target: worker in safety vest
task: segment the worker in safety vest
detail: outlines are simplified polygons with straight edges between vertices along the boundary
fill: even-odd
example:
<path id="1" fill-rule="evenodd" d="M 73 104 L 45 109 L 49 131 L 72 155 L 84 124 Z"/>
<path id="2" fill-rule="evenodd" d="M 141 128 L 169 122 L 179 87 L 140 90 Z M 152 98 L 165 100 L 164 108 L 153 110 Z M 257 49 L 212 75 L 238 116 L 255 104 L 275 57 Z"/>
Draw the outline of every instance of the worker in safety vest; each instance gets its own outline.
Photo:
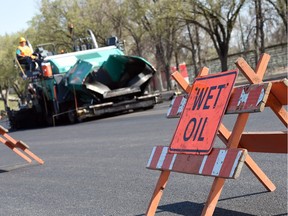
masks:
<path id="1" fill-rule="evenodd" d="M 24 64 L 26 70 L 34 71 L 36 66 L 35 67 L 35 62 L 37 62 L 41 70 L 41 63 L 40 58 L 39 60 L 36 54 L 35 56 L 32 52 L 31 48 L 26 44 L 26 40 L 24 37 L 20 37 L 19 44 L 19 45 L 16 51 L 17 60 L 18 60 L 20 64 Z"/>

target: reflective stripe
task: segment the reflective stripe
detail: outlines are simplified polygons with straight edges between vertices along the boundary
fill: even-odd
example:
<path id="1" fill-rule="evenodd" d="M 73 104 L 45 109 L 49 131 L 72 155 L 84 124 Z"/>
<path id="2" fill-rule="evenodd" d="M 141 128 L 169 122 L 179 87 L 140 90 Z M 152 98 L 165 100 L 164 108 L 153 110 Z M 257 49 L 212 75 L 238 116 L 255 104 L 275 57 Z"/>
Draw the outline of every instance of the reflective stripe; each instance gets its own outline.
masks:
<path id="1" fill-rule="evenodd" d="M 230 173 L 229 177 L 233 177 L 234 173 L 235 173 L 235 169 L 236 169 L 239 163 L 239 160 L 243 153 L 244 152 L 241 152 L 239 151 L 233 165 Z"/>
<path id="2" fill-rule="evenodd" d="M 150 167 L 154 154 L 156 150 L 156 147 L 153 147 L 152 153 L 149 159 L 146 167 Z"/>
<path id="3" fill-rule="evenodd" d="M 226 150 L 220 150 L 217 158 L 212 171 L 212 175 L 217 176 L 219 175 L 220 171 L 225 159 L 227 152 Z"/>
<path id="4" fill-rule="evenodd" d="M 199 170 L 199 174 L 202 174 L 203 169 L 205 164 L 208 157 L 209 156 L 205 155 L 202 162 Z"/>
<path id="5" fill-rule="evenodd" d="M 174 163 L 176 159 L 177 154 L 174 154 L 170 165 L 169 168 L 169 170 L 172 170 Z"/>
<path id="6" fill-rule="evenodd" d="M 165 159 L 166 155 L 168 151 L 168 147 L 163 147 L 163 149 L 161 155 L 157 164 L 156 168 L 160 169 L 162 166 Z"/>

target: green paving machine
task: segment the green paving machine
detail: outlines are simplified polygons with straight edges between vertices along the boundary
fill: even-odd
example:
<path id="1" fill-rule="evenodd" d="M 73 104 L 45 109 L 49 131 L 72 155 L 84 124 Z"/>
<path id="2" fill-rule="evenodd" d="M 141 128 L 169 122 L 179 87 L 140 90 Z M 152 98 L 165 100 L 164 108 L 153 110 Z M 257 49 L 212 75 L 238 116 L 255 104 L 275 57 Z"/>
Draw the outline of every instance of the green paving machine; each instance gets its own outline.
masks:
<path id="1" fill-rule="evenodd" d="M 9 110 L 8 115 L 11 128 L 15 129 L 51 125 L 56 125 L 64 122 L 73 123 L 79 122 L 87 118 L 121 113 L 133 110 L 143 110 L 153 108 L 159 95 L 148 93 L 148 85 L 156 72 L 153 66 L 149 62 L 142 58 L 137 56 L 127 56 L 123 52 L 116 37 L 113 37 L 108 40 L 107 46 L 99 48 L 92 31 L 88 30 L 90 44 L 86 41 L 82 45 L 75 47 L 73 52 L 53 55 L 53 53 L 46 50 L 41 46 L 36 49 L 42 57 L 41 71 L 24 71 L 29 80 L 27 102 L 25 105 L 20 106 L 19 110 Z"/>

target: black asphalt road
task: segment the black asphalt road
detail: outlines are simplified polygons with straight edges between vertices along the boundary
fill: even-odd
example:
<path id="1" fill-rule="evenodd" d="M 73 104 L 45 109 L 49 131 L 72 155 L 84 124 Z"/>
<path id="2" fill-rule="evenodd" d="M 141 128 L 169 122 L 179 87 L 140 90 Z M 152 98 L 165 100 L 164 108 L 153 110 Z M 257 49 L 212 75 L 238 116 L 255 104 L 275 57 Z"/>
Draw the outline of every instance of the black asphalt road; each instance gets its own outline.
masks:
<path id="1" fill-rule="evenodd" d="M 160 172 L 146 169 L 146 165 L 153 147 L 157 145 L 169 145 L 177 124 L 178 119 L 165 119 L 169 103 L 165 102 L 151 110 L 139 112 L 86 122 L 80 124 L 11 132 L 10 135 L 27 143 L 35 154 L 45 160 L 45 165 L 28 164 L 4 145 L 0 145 L 0 216 L 84 216 L 140 216 L 144 215 Z M 223 216 L 274 215 L 287 215 L 287 154 L 270 154 L 250 153 L 252 157 L 274 183 L 277 188 L 274 192 L 268 192 L 245 165 L 240 176 L 237 180 L 227 180 L 214 214 Z M 213 178 L 200 176 L 172 173 L 156 214 L 157 216 L 176 215 L 200 215 L 212 184 Z M 287 130 L 268 107 L 263 113 L 250 115 L 246 131 L 256 131 Z M 224 117 L 224 124 L 231 129 L 235 120 L 236 115 Z M 215 142 L 215 147 L 225 147 L 218 138 Z"/>

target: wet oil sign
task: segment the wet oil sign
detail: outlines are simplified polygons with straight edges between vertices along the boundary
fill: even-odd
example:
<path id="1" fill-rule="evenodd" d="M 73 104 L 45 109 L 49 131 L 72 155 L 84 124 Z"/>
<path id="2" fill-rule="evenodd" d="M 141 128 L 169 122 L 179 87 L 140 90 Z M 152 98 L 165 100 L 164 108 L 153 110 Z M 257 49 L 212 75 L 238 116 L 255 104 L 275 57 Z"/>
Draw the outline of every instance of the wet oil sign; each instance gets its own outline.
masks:
<path id="1" fill-rule="evenodd" d="M 169 150 L 170 153 L 200 154 L 209 154 L 212 148 L 213 143 L 217 133 L 219 125 L 223 116 L 238 73 L 238 70 L 234 70 L 196 78 L 191 91 L 187 102 L 170 145 Z"/>

